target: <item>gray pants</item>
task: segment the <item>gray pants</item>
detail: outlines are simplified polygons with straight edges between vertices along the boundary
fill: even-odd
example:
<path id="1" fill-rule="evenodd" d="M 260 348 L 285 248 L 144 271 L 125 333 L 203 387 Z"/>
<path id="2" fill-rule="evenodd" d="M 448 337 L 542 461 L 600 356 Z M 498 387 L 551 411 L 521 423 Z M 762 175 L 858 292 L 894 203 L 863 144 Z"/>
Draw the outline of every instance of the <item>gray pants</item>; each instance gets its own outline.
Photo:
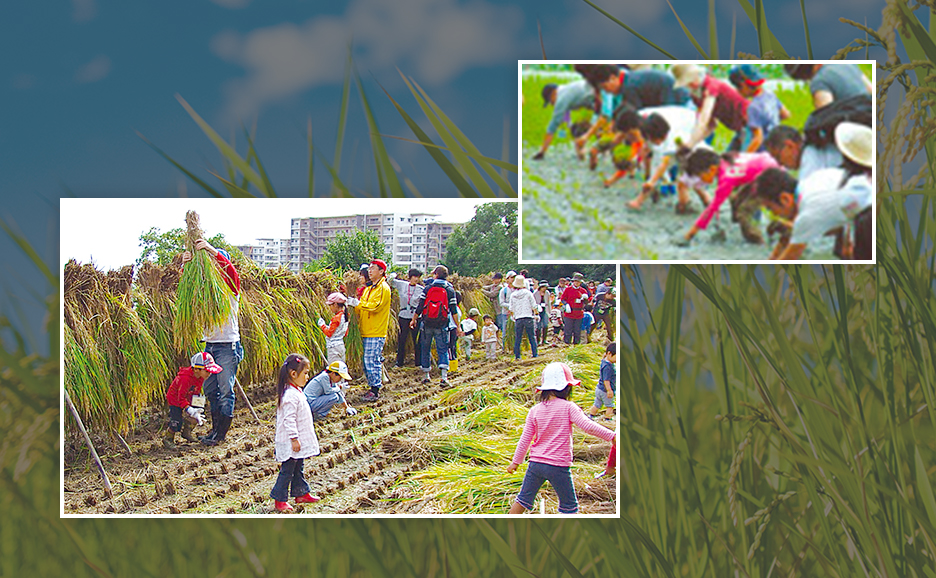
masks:
<path id="1" fill-rule="evenodd" d="M 333 406 L 344 402 L 344 400 L 340 393 L 335 392 L 318 397 L 313 400 L 309 401 L 310 408 L 313 416 L 313 420 L 322 419 L 328 414 Z"/>
<path id="2" fill-rule="evenodd" d="M 568 344 L 570 343 L 579 344 L 581 340 L 581 326 L 582 318 L 574 319 L 567 317 L 563 317 L 563 329 L 564 335 L 563 339 L 564 343 Z"/>

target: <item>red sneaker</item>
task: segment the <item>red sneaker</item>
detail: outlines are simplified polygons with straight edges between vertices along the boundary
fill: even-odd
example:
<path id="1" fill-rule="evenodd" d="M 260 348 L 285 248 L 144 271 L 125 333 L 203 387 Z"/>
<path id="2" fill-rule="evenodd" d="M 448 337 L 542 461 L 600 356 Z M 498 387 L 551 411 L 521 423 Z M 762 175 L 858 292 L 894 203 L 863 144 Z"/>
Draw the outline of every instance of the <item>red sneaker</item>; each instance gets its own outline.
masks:
<path id="1" fill-rule="evenodd" d="M 304 503 L 315 503 L 320 501 L 320 497 L 311 495 L 311 492 L 304 495 L 294 499 L 297 504 Z"/>
<path id="2" fill-rule="evenodd" d="M 294 508 L 286 502 L 275 501 L 275 510 L 283 512 L 290 512 L 294 511 Z"/>

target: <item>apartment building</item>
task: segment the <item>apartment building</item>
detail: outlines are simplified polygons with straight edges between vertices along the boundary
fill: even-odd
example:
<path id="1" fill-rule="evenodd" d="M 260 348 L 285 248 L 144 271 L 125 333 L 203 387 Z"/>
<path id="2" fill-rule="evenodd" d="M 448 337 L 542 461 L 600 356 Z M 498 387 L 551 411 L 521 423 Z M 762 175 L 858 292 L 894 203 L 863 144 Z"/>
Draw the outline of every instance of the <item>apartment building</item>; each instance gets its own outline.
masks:
<path id="1" fill-rule="evenodd" d="M 245 256 L 264 268 L 275 268 L 289 265 L 291 239 L 257 239 L 257 243 L 253 245 L 242 245 L 237 247 Z"/>
<path id="2" fill-rule="evenodd" d="M 291 233 L 288 251 L 288 267 L 297 273 L 303 265 L 322 257 L 328 240 L 341 233 L 352 234 L 356 231 L 375 231 L 392 256 L 393 264 L 408 268 L 413 267 L 428 271 L 444 259 L 446 241 L 456 224 L 437 222 L 438 215 L 427 213 L 380 213 L 316 218 L 292 218 L 291 223 Z"/>

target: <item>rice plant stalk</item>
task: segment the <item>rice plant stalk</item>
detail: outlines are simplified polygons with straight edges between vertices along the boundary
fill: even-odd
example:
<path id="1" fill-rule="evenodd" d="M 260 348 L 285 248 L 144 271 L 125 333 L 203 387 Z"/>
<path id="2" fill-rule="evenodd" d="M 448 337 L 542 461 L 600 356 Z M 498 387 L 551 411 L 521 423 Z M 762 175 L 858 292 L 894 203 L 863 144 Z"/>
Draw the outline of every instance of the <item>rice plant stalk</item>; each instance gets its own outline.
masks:
<path id="1" fill-rule="evenodd" d="M 225 322 L 231 314 L 233 306 L 233 296 L 215 260 L 205 251 L 195 249 L 195 241 L 204 237 L 197 212 L 189 211 L 186 214 L 186 249 L 192 253 L 192 259 L 185 266 L 179 282 L 176 299 L 177 309 L 173 328 L 175 346 L 181 349 L 192 348 L 205 332 Z"/>

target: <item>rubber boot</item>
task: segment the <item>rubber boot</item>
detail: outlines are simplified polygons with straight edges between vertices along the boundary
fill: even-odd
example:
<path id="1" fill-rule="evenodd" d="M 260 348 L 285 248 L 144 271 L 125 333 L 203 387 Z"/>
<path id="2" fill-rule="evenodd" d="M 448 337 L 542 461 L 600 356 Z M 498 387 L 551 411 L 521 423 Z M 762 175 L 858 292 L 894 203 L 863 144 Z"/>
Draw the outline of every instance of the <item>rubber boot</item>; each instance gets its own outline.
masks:
<path id="1" fill-rule="evenodd" d="M 451 359 L 449 360 L 448 369 L 449 373 L 453 373 L 458 371 L 458 359 Z"/>
<path id="2" fill-rule="evenodd" d="M 213 439 L 217 431 L 218 425 L 221 415 L 220 410 L 216 410 L 212 404 L 211 409 L 211 421 L 212 427 L 208 434 L 199 437 L 199 441 L 205 442 L 207 440 Z"/>
<path id="3" fill-rule="evenodd" d="M 197 437 L 193 434 L 193 425 L 188 420 L 184 420 L 182 425 L 181 438 L 189 442 L 195 442 L 199 441 Z"/>
<path id="4" fill-rule="evenodd" d="M 200 440 L 202 444 L 210 446 L 215 446 L 224 441 L 227 433 L 232 421 L 232 417 L 223 415 L 220 415 L 218 422 L 218 428 L 213 437 Z"/>
<path id="5" fill-rule="evenodd" d="M 167 429 L 163 435 L 162 445 L 167 449 L 175 449 L 176 445 L 174 441 L 175 432 L 171 429 Z"/>

